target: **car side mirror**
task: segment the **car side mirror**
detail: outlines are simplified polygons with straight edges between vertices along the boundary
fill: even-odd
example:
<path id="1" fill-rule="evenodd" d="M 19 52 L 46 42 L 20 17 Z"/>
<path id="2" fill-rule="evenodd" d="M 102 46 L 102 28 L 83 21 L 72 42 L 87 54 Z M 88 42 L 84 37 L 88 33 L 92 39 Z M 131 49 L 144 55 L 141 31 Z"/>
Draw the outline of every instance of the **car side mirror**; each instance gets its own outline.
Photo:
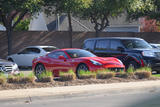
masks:
<path id="1" fill-rule="evenodd" d="M 57 58 L 65 61 L 66 61 L 66 58 L 64 56 L 60 56 Z"/>
<path id="2" fill-rule="evenodd" d="M 117 50 L 123 52 L 126 50 L 122 47 L 118 47 Z"/>

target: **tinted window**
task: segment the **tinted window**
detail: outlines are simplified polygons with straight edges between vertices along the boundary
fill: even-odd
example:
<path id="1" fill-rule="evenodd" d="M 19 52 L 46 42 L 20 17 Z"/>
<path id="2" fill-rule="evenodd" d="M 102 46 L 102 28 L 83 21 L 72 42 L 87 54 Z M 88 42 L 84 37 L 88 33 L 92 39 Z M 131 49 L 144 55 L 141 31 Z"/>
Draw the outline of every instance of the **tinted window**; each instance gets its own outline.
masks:
<path id="1" fill-rule="evenodd" d="M 105 50 L 109 48 L 109 40 L 97 40 L 96 45 L 95 49 L 96 48 L 98 50 Z"/>
<path id="2" fill-rule="evenodd" d="M 110 46 L 111 50 L 117 50 L 118 47 L 123 47 L 123 45 L 122 45 L 120 40 L 111 40 L 111 48 Z"/>
<path id="3" fill-rule="evenodd" d="M 58 59 L 59 56 L 63 56 L 67 59 L 68 58 L 66 54 L 65 53 L 61 51 L 56 51 L 58 52 L 53 52 L 49 54 L 48 53 L 48 57 L 49 57 L 53 58 Z"/>
<path id="4" fill-rule="evenodd" d="M 93 49 L 94 47 L 94 41 L 92 40 L 88 40 L 90 41 L 85 42 L 84 48 L 87 49 Z"/>
<path id="5" fill-rule="evenodd" d="M 71 58 L 75 58 L 84 57 L 97 57 L 95 55 L 88 51 L 79 49 L 76 49 L 72 50 L 66 50 L 66 51 Z"/>
<path id="6" fill-rule="evenodd" d="M 21 53 L 20 51 L 20 54 L 39 54 L 40 53 L 40 49 L 36 48 L 28 48 L 24 49 Z"/>
<path id="7" fill-rule="evenodd" d="M 125 47 L 125 48 L 130 49 L 139 48 L 141 49 L 146 48 L 144 49 L 148 48 L 152 48 L 147 42 L 143 40 L 135 39 L 136 40 L 132 39 L 134 40 L 122 40 L 122 42 Z"/>
<path id="8" fill-rule="evenodd" d="M 48 47 L 46 48 L 41 48 L 43 49 L 47 52 L 50 52 L 59 48 L 54 47 L 56 48 L 52 47 Z"/>

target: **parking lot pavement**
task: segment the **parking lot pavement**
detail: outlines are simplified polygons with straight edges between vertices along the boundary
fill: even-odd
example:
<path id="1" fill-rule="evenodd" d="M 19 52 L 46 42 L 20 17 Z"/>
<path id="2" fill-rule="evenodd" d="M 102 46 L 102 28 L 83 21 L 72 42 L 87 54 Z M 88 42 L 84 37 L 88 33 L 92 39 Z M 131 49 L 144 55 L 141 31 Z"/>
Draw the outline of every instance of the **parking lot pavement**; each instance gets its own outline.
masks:
<path id="1" fill-rule="evenodd" d="M 90 85 L 74 86 L 69 86 L 57 87 L 39 88 L 25 89 L 7 90 L 0 91 L 0 100 L 11 99 L 18 99 L 25 98 L 31 96 L 29 97 L 34 97 L 51 96 L 57 96 L 74 94 L 83 93 L 97 92 L 101 92 L 105 91 L 109 93 L 111 92 L 124 91 L 128 90 L 132 91 L 137 90 L 145 90 L 153 87 L 153 91 L 157 91 L 155 90 L 154 89 L 159 89 L 160 87 L 160 80 L 156 80 L 158 81 L 151 81 L 133 82 L 121 83 L 103 84 L 94 84 Z"/>

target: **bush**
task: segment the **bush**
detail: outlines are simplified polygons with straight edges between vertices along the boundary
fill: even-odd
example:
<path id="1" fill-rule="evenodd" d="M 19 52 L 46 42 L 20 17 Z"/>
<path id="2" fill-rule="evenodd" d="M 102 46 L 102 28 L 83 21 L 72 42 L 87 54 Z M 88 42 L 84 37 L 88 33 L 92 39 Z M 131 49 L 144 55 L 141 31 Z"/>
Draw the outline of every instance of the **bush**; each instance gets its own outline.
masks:
<path id="1" fill-rule="evenodd" d="M 116 72 L 116 76 L 122 78 L 128 78 L 128 74 L 125 72 L 123 71 L 121 71 L 117 73 Z"/>
<path id="2" fill-rule="evenodd" d="M 83 71 L 79 71 L 78 78 L 81 79 L 91 79 L 91 78 L 95 79 L 96 77 L 96 73 L 89 71 L 85 71 L 81 70 Z"/>
<path id="3" fill-rule="evenodd" d="M 109 79 L 115 76 L 115 73 L 109 70 L 104 70 L 102 71 L 98 71 L 96 75 L 96 78 L 99 79 Z"/>
<path id="4" fill-rule="evenodd" d="M 76 76 L 74 72 L 72 71 L 74 70 L 70 70 L 67 72 L 60 72 L 59 76 L 61 81 L 69 81 L 77 79 L 76 78 Z"/>
<path id="5" fill-rule="evenodd" d="M 22 73 L 21 73 L 17 75 L 9 75 L 8 77 L 8 81 L 7 79 L 8 83 L 35 83 L 35 78 L 33 73 L 31 73 L 27 76 L 23 76 L 25 75 Z"/>
<path id="6" fill-rule="evenodd" d="M 54 80 L 52 72 L 48 71 L 46 71 L 44 72 L 38 76 L 38 81 L 41 82 L 53 82 L 53 78 Z"/>
<path id="7" fill-rule="evenodd" d="M 1 73 L 0 76 L 0 84 L 2 85 L 6 84 L 7 80 L 6 76 L 5 75 Z"/>
<path id="8" fill-rule="evenodd" d="M 151 71 L 152 71 L 151 68 L 147 67 L 142 67 L 144 68 L 137 69 L 135 73 L 136 76 L 140 79 L 150 78 L 152 74 Z"/>
<path id="9" fill-rule="evenodd" d="M 134 76 L 134 72 L 135 72 L 134 68 L 130 67 L 129 67 L 126 72 L 127 76 L 127 78 L 135 77 Z"/>

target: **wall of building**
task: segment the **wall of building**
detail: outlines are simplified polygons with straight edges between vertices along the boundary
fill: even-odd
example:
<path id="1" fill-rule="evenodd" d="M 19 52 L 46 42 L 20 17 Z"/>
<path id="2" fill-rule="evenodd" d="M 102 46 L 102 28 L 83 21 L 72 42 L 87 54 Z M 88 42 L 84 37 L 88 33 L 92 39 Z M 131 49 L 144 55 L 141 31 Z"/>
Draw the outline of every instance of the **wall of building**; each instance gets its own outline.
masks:
<path id="1" fill-rule="evenodd" d="M 12 41 L 13 47 L 12 45 L 13 51 L 12 49 L 13 53 L 15 53 L 19 51 L 19 50 L 25 47 L 35 45 L 53 45 L 60 48 L 67 48 L 69 47 L 69 43 L 70 39 L 68 32 L 53 32 L 55 31 L 49 32 L 35 31 L 31 31 L 29 32 L 26 31 L 22 32 L 14 32 L 13 35 L 13 43 Z M 132 33 L 120 32 L 122 33 L 115 32 L 117 33 L 102 32 L 101 34 L 100 32 L 100 37 L 117 37 L 115 36 L 124 37 L 137 37 L 144 38 L 146 41 L 154 43 L 160 43 L 160 33 Z M 73 35 L 73 47 L 75 48 L 79 48 L 81 47 L 84 40 L 88 38 L 92 38 L 95 37 L 95 33 L 93 32 L 74 32 Z M 0 56 L 1 58 L 5 58 L 7 55 L 7 37 L 5 32 L 0 32 Z"/>

